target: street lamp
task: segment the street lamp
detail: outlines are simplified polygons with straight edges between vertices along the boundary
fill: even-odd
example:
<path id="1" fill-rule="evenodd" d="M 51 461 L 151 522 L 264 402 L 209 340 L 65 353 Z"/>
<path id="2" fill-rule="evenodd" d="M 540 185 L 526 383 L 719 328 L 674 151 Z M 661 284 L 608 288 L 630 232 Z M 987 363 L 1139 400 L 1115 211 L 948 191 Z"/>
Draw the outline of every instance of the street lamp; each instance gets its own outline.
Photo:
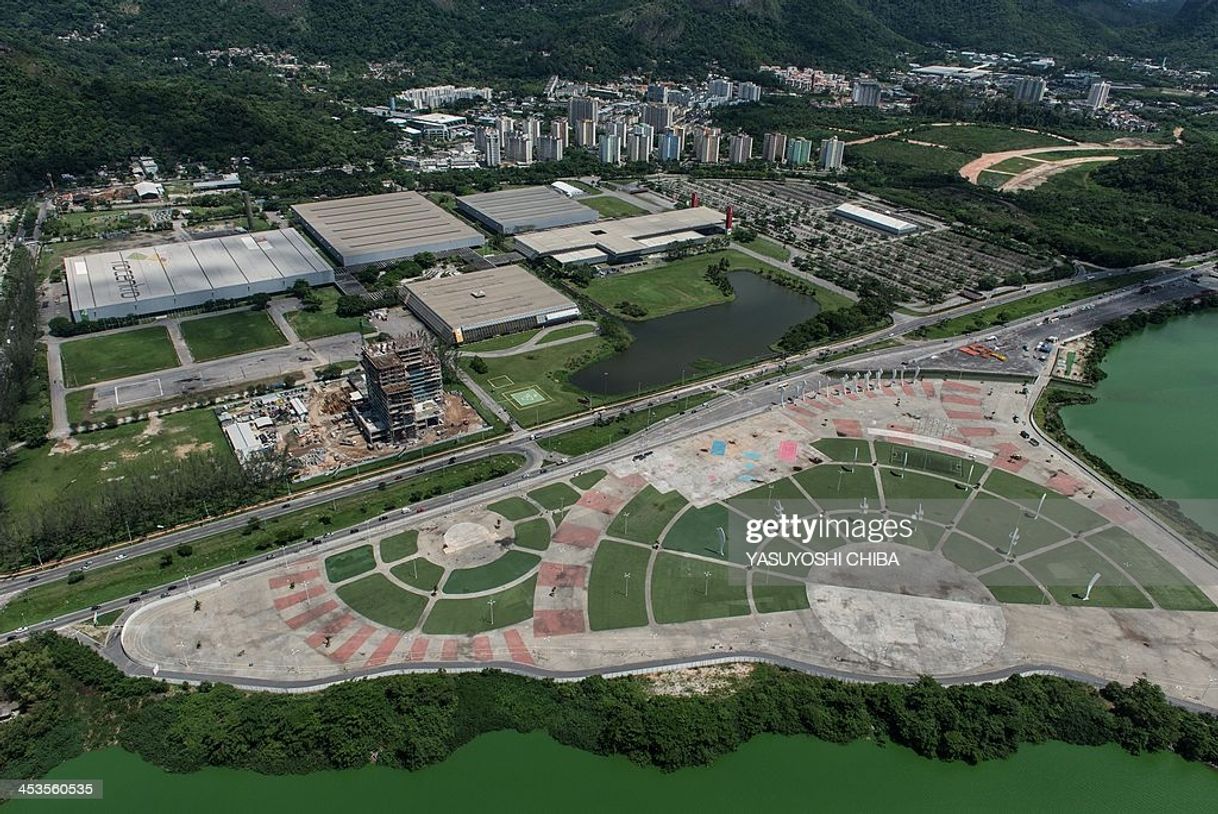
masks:
<path id="1" fill-rule="evenodd" d="M 628 598 L 629 594 L 629 581 L 631 576 L 631 572 L 624 572 L 625 590 L 625 597 Z"/>
<path id="2" fill-rule="evenodd" d="M 494 605 L 496 604 L 496 600 L 493 598 L 489 598 L 487 601 L 490 611 L 490 624 L 493 628 L 494 624 Z"/>

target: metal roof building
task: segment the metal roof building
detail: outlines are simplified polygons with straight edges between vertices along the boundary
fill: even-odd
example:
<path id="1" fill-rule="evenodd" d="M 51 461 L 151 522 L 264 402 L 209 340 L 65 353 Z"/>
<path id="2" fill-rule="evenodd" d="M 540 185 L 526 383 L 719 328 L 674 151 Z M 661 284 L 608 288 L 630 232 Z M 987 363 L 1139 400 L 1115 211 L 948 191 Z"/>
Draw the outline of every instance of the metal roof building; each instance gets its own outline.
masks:
<path id="1" fill-rule="evenodd" d="M 493 269 L 406 283 L 406 306 L 442 340 L 459 343 L 479 340 L 502 334 L 545 326 L 577 318 L 580 311 L 574 302 L 520 266 L 510 265 Z"/>
<path id="2" fill-rule="evenodd" d="M 73 320 L 98 319 L 158 313 L 199 306 L 211 300 L 240 299 L 259 293 L 277 293 L 290 288 L 298 279 L 316 285 L 334 282 L 333 268 L 295 229 L 284 229 L 66 257 L 63 262 Z"/>
<path id="3" fill-rule="evenodd" d="M 913 233 L 921 229 L 918 225 L 850 203 L 844 203 L 835 208 L 834 212 L 837 216 L 886 233 L 901 236 Z"/>
<path id="4" fill-rule="evenodd" d="M 599 217 L 597 211 L 573 200 L 561 192 L 546 186 L 536 186 L 469 195 L 457 198 L 457 208 L 499 234 L 512 235 L 519 233 L 596 222 Z"/>
<path id="5" fill-rule="evenodd" d="M 604 262 L 617 263 L 628 261 L 650 254 L 662 252 L 679 243 L 705 241 L 711 234 L 723 232 L 726 215 L 711 208 L 699 206 L 634 217 L 519 235 L 515 239 L 517 250 L 527 257 L 553 257 L 564 265 Z"/>
<path id="6" fill-rule="evenodd" d="M 480 246 L 486 241 L 482 234 L 418 193 L 408 191 L 360 197 L 330 200 L 296 205 L 292 208 L 308 233 L 344 267 L 354 267 L 383 262 L 408 259 L 423 252 L 436 253 Z"/>

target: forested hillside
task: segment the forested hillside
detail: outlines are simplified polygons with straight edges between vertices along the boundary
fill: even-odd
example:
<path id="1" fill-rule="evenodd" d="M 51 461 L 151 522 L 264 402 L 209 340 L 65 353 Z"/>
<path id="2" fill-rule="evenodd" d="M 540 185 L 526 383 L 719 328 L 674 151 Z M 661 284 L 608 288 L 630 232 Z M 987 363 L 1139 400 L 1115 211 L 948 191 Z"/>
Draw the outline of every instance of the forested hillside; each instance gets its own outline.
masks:
<path id="1" fill-rule="evenodd" d="M 78 172 L 146 150 L 164 160 L 195 159 L 213 163 L 244 154 L 261 170 L 343 164 L 378 155 L 392 133 L 341 120 L 348 111 L 325 100 L 361 91 L 365 97 L 385 90 L 360 78 L 369 61 L 400 61 L 412 83 L 481 81 L 501 86 L 537 82 L 552 74 L 597 80 L 632 71 L 672 77 L 702 75 L 712 64 L 737 73 L 767 61 L 849 69 L 883 67 L 902 53 L 917 54 L 929 43 L 1051 52 L 1063 56 L 1132 43 L 1144 50 L 1174 37 L 1195 47 L 1214 29 L 1218 6 L 1209 0 L 1189 0 L 1172 19 L 1161 20 L 1171 6 L 1108 0 L 571 0 L 149 0 L 49 0 L 39 3 L 0 0 L 0 192 L 11 194 L 45 183 L 47 173 Z M 331 64 L 319 93 L 306 94 L 298 85 L 274 80 L 264 67 L 240 60 L 210 65 L 201 51 L 242 46 L 289 51 L 304 61 Z"/>

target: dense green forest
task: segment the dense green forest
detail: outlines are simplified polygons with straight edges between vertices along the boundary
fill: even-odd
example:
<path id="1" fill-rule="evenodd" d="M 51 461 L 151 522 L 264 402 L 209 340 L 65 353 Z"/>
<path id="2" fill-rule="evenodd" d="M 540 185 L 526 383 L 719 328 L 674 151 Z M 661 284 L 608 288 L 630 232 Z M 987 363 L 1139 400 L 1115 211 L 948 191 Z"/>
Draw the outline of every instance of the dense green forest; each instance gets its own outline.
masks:
<path id="1" fill-rule="evenodd" d="M 567 684 L 494 672 L 397 676 L 341 684 L 309 694 L 257 694 L 209 683 L 192 689 L 127 677 L 83 645 L 48 633 L 0 650 L 0 695 L 20 706 L 21 714 L 0 728 L 0 762 L 9 777 L 36 777 L 83 751 L 116 744 L 165 769 L 183 773 L 214 765 L 283 775 L 377 764 L 414 770 L 442 760 L 478 735 L 495 730 L 544 731 L 561 743 L 598 754 L 624 756 L 637 763 L 667 770 L 709 763 L 759 734 L 810 735 L 838 744 L 860 739 L 901 744 L 928 758 L 972 763 L 1011 756 L 1021 745 L 1056 740 L 1079 745 L 1118 744 L 1133 753 L 1172 751 L 1191 761 L 1218 762 L 1218 718 L 1173 707 L 1159 688 L 1142 679 L 1128 687 L 1113 683 L 1098 691 L 1088 685 L 1048 676 L 1014 677 L 1000 683 L 944 687 L 926 677 L 910 685 L 848 683 L 762 665 L 729 689 L 706 695 L 670 696 L 652 694 L 645 680 L 591 678 Z"/>
<path id="2" fill-rule="evenodd" d="M 1197 144 L 1163 153 L 1127 158 L 1092 173 L 1094 183 L 1085 188 L 1057 189 L 1052 185 L 1008 195 L 967 183 L 955 173 L 847 156 L 852 168 L 850 184 L 902 204 L 929 211 L 946 219 L 981 228 L 992 234 L 1008 236 L 1034 247 L 1112 267 L 1124 267 L 1218 248 L 1218 214 L 1214 206 L 1214 169 L 1218 156 L 1218 145 Z"/>
<path id="3" fill-rule="evenodd" d="M 379 159 L 396 134 L 325 100 L 348 96 L 379 98 L 390 85 L 362 77 L 368 61 L 399 61 L 413 83 L 479 81 L 504 87 L 537 82 L 552 74 L 597 80 L 633 71 L 668 76 L 698 76 L 713 64 L 734 72 L 749 72 L 765 61 L 847 68 L 883 67 L 903 52 L 918 54 L 929 42 L 1007 49 L 1041 48 L 1062 55 L 1127 46 L 1135 50 L 1164 48 L 1211 26 L 1218 10 L 1201 2 L 1187 3 L 1188 27 L 1160 18 L 1153 3 L 1135 7 L 1109 0 L 1080 4 L 1063 0 L 994 0 L 923 3 L 912 0 L 825 0 L 813 12 L 796 0 L 655 0 L 642 4 L 625 0 L 453 0 L 444 3 L 371 0 L 272 2 L 265 0 L 182 1 L 54 0 L 38 4 L 0 0 L 0 191 L 23 192 L 61 173 L 80 173 L 148 151 L 163 161 L 196 160 L 222 166 L 230 157 L 248 157 L 255 168 L 265 170 L 341 165 Z M 304 71 L 301 83 L 275 79 L 266 67 L 238 55 L 210 62 L 200 53 L 231 46 L 291 51 L 306 66 L 323 61 L 332 71 Z"/>

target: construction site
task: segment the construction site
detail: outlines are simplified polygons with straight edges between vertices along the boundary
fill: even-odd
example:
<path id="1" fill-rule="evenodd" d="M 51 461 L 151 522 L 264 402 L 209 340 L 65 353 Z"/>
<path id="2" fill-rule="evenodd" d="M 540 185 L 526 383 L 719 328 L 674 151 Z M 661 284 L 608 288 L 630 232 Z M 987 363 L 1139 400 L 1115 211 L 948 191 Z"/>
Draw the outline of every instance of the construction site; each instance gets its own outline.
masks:
<path id="1" fill-rule="evenodd" d="M 217 410 L 218 421 L 239 459 L 246 461 L 270 453 L 285 453 L 296 463 L 297 480 L 305 480 L 373 460 L 481 431 L 489 427 L 461 394 L 443 391 L 438 357 L 422 336 L 409 336 L 365 346 L 360 365 L 344 377 L 231 403 Z"/>

